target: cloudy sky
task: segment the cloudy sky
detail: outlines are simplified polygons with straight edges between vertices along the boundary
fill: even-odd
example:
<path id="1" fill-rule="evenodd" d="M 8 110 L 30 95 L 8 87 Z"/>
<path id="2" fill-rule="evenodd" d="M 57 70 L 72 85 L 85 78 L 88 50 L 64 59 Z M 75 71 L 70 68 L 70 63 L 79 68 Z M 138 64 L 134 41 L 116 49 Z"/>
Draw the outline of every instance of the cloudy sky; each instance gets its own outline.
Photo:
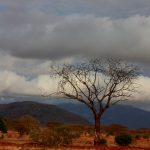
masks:
<path id="1" fill-rule="evenodd" d="M 54 62 L 73 62 L 81 57 L 92 56 L 105 56 L 109 55 L 115 57 L 116 56 L 131 62 L 138 63 L 141 67 L 143 71 L 143 75 L 141 75 L 138 81 L 142 86 L 140 87 L 141 93 L 135 96 L 139 100 L 150 100 L 150 39 L 150 0 L 73 0 L 0 0 L 0 94 L 8 93 L 10 94 L 41 95 L 42 92 L 47 90 L 52 91 L 57 88 L 53 80 L 49 76 L 49 66 Z"/>

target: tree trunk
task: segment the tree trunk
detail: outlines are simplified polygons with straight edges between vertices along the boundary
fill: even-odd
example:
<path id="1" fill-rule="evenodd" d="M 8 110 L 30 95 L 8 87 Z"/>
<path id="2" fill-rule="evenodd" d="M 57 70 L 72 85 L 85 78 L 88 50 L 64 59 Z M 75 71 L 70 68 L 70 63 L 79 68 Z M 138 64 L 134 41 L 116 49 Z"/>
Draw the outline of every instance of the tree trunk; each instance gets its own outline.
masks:
<path id="1" fill-rule="evenodd" d="M 100 135 L 100 126 L 101 126 L 100 122 L 101 120 L 100 115 L 96 114 L 95 117 L 95 134 L 94 141 L 94 145 L 99 145 Z"/>

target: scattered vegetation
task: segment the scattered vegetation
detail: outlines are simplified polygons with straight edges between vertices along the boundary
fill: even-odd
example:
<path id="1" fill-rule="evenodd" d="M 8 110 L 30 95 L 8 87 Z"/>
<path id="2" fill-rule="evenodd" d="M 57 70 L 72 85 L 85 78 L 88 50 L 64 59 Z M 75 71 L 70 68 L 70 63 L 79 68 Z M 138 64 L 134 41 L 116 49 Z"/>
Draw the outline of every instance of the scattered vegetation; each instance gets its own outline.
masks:
<path id="1" fill-rule="evenodd" d="M 119 135 L 115 136 L 115 141 L 118 145 L 122 146 L 126 146 L 132 143 L 132 136 L 128 134 L 121 134 L 123 135 Z"/>
<path id="2" fill-rule="evenodd" d="M 107 133 L 108 137 L 110 135 L 114 135 L 127 134 L 129 130 L 128 129 L 127 127 L 122 125 L 116 124 L 110 124 L 112 125 L 103 126 L 103 128 L 102 128 L 104 133 Z"/>
<path id="3" fill-rule="evenodd" d="M 24 116 L 20 118 L 17 120 L 17 123 L 15 127 L 15 130 L 18 131 L 21 136 L 25 134 L 30 134 L 30 133 L 34 131 L 32 130 L 38 130 L 39 126 L 39 122 L 34 118 L 30 116 Z"/>
<path id="4" fill-rule="evenodd" d="M 99 138 L 98 144 L 101 145 L 107 145 L 107 140 L 103 138 L 101 138 L 100 140 Z"/>
<path id="5" fill-rule="evenodd" d="M 52 64 L 50 76 L 55 78 L 55 77 L 59 78 L 58 89 L 56 95 L 65 98 L 77 101 L 82 103 L 88 107 L 91 110 L 95 124 L 95 129 L 94 144 L 98 144 L 99 139 L 101 135 L 101 122 L 103 114 L 114 104 L 118 103 L 118 102 L 126 100 L 130 98 L 136 90 L 137 86 L 136 86 L 135 82 L 139 74 L 138 67 L 131 64 L 124 62 L 119 59 L 109 58 L 102 59 L 98 58 L 94 58 L 87 61 L 81 62 L 75 65 L 71 64 L 65 64 L 57 66 Z M 68 89 L 69 86 L 69 91 Z"/>
<path id="6" fill-rule="evenodd" d="M 69 147 L 69 148 L 73 146 L 93 146 L 93 138 L 95 134 L 94 135 L 93 125 L 86 125 L 68 124 L 64 124 L 57 122 L 50 122 L 45 126 L 41 126 L 38 121 L 34 118 L 30 116 L 23 116 L 23 117 L 15 119 L 5 118 L 3 120 L 4 125 L 8 128 L 8 133 L 4 135 L 6 136 L 0 142 L 7 141 L 8 138 L 10 142 L 12 140 L 19 141 L 21 141 L 17 143 L 23 143 L 25 142 L 31 144 L 30 147 L 33 144 L 38 147 L 53 147 L 57 149 L 58 146 L 61 150 L 61 147 Z M 150 130 L 148 129 L 142 129 L 130 130 L 126 127 L 121 125 L 115 124 L 110 124 L 112 125 L 102 126 L 101 134 L 102 134 L 101 138 L 97 141 L 100 146 L 104 147 L 107 145 L 110 147 L 114 146 L 117 144 L 119 145 L 114 148 L 121 148 L 118 146 L 127 146 L 130 144 L 131 147 L 138 146 L 140 146 L 140 142 L 142 147 L 146 146 L 146 145 L 150 144 L 150 139 L 149 141 L 150 134 Z M 146 142 L 146 144 L 142 143 Z"/>
<path id="7" fill-rule="evenodd" d="M 139 135 L 135 135 L 134 139 L 135 138 L 136 139 L 140 139 L 142 137 Z"/>
<path id="8" fill-rule="evenodd" d="M 43 145 L 50 146 L 66 146 L 71 144 L 73 139 L 77 138 L 78 137 L 76 133 L 75 135 L 75 132 L 73 132 L 66 127 L 60 126 L 62 127 L 46 128 L 39 130 L 33 131 L 30 136 L 31 136 L 32 140 L 39 143 Z"/>
<path id="9" fill-rule="evenodd" d="M 145 139 L 149 139 L 149 135 L 143 135 L 144 140 Z"/>
<path id="10" fill-rule="evenodd" d="M 0 118 L 0 130 L 2 134 L 1 133 L 1 138 L 4 138 L 4 134 L 7 133 L 7 128 L 5 124 L 5 123 L 1 117 Z"/>

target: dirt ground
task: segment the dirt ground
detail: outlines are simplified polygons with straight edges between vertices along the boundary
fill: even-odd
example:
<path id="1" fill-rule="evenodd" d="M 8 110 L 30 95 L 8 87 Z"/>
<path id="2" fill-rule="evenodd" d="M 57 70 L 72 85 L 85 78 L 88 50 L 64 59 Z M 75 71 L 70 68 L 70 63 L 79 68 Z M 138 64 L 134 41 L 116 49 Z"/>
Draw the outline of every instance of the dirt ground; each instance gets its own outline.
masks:
<path id="1" fill-rule="evenodd" d="M 134 141 L 130 146 L 126 147 L 121 147 L 117 146 L 114 142 L 114 138 L 113 136 L 105 137 L 107 140 L 107 146 L 102 146 L 94 147 L 93 144 L 93 137 L 91 136 L 84 135 L 74 141 L 72 145 L 67 147 L 63 147 L 57 148 L 59 147 L 52 148 L 41 146 L 34 143 L 30 140 L 28 136 L 19 137 L 18 133 L 13 132 L 9 132 L 7 136 L 5 136 L 5 138 L 0 140 L 0 150 L 150 150 L 150 139 L 145 139 L 143 138 L 135 140 Z"/>
<path id="2" fill-rule="evenodd" d="M 17 145 L 15 145 L 9 144 L 11 145 L 7 144 L 9 145 L 0 145 L 0 150 L 150 150 L 150 148 L 146 148 L 130 147 L 107 147 L 107 146 L 105 147 L 101 146 L 97 147 L 89 146 L 86 147 L 82 146 L 72 146 L 74 147 L 70 146 L 69 147 L 53 148 L 43 147 L 29 146 L 30 145 L 26 146 L 20 145 L 21 146 Z"/>

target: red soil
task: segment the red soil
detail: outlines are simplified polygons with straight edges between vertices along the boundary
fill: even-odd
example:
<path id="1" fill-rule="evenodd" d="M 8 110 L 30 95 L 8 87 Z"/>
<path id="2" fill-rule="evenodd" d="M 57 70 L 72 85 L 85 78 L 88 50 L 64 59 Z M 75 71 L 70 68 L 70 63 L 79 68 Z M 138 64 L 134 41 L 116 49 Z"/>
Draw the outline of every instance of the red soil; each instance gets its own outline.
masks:
<path id="1" fill-rule="evenodd" d="M 87 146 L 83 147 L 85 146 L 71 146 L 66 148 L 70 149 L 68 148 L 76 150 L 80 149 L 78 150 L 80 150 L 84 149 L 82 150 L 86 149 L 84 150 L 150 150 L 150 148 L 145 148 L 131 147 L 127 146 L 129 147 L 125 146 L 127 147 L 121 147 L 117 146 L 113 147 L 101 146 L 97 146 L 93 147 L 95 146 L 91 146 L 85 147 Z"/>

